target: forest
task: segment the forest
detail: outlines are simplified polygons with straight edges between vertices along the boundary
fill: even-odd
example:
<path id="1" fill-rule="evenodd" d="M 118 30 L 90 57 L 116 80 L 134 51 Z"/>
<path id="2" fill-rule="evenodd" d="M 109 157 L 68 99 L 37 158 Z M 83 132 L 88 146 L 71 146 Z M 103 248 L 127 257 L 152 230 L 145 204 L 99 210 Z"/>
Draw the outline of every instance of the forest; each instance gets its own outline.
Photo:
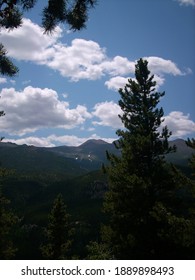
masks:
<path id="1" fill-rule="evenodd" d="M 52 168 L 47 172 L 42 170 L 47 161 L 56 163 L 55 152 L 49 153 L 32 147 L 18 146 L 10 143 L 11 151 L 9 155 L 11 163 L 20 156 L 26 157 L 25 169 L 20 169 L 16 162 L 16 169 L 6 167 L 4 163 L 8 155 L 1 161 L 0 178 L 1 187 L 0 200 L 0 259 L 194 259 L 195 253 L 195 192 L 194 171 L 195 157 L 192 152 L 195 146 L 195 139 L 188 139 L 184 145 L 190 149 L 191 156 L 182 167 L 181 161 L 171 161 L 172 156 L 177 153 L 177 146 L 169 141 L 171 133 L 167 127 L 162 127 L 163 121 L 163 108 L 157 105 L 166 92 L 159 92 L 155 90 L 156 83 L 153 76 L 148 69 L 148 64 L 147 60 L 139 59 L 135 68 L 135 79 L 129 79 L 125 87 L 119 90 L 120 97 L 119 104 L 124 114 L 119 117 L 124 125 L 124 130 L 117 130 L 117 139 L 111 149 L 102 141 L 97 141 L 95 147 L 97 155 L 101 155 L 100 146 L 105 145 L 105 160 L 101 159 L 91 170 L 85 158 L 82 159 L 85 167 L 85 172 L 78 167 L 72 159 L 63 164 L 65 173 L 56 170 L 52 174 Z M 37 164 L 41 162 L 40 153 L 46 154 L 46 161 L 43 161 L 42 169 L 32 171 L 36 163 L 32 156 L 32 149 L 38 156 Z M 1 143 L 2 159 L 6 144 Z M 94 143 L 90 140 L 81 150 Z M 31 150 L 30 154 L 26 156 L 26 150 Z M 17 153 L 13 154 L 14 148 Z M 77 158 L 79 152 L 77 148 Z"/>

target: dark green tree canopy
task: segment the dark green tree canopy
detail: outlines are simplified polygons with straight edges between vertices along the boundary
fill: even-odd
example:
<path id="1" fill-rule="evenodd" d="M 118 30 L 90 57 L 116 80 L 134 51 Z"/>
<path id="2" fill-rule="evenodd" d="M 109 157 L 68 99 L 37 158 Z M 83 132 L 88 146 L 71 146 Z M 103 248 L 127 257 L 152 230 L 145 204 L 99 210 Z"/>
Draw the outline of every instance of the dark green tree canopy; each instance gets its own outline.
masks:
<path id="1" fill-rule="evenodd" d="M 46 32 L 51 32 L 55 28 L 57 24 L 61 23 L 68 24 L 72 30 L 79 30 L 85 27 L 85 24 L 88 18 L 88 10 L 96 4 L 96 0 L 48 0 L 47 4 L 44 8 L 42 12 L 42 24 Z M 0 27 L 4 27 L 10 29 L 16 28 L 20 26 L 22 22 L 23 12 L 33 8 L 38 0 L 0 0 Z"/>
<path id="2" fill-rule="evenodd" d="M 14 243 L 12 239 L 15 228 L 19 221 L 19 219 L 10 208 L 10 201 L 3 195 L 2 190 L 2 186 L 3 178 L 4 178 L 9 176 L 11 172 L 8 170 L 1 168 L 0 169 L 0 260 L 5 260 L 14 259 L 15 254 L 17 250 L 14 245 Z"/>
<path id="3" fill-rule="evenodd" d="M 167 153 L 174 152 L 177 147 L 171 147 L 168 140 L 171 134 L 166 126 L 162 127 L 164 113 L 163 108 L 159 107 L 160 98 L 164 96 L 164 92 L 155 91 L 156 83 L 148 68 L 148 64 L 147 60 L 139 59 L 135 67 L 135 79 L 129 79 L 124 89 L 120 89 L 119 93 L 121 97 L 119 104 L 124 113 L 119 116 L 125 128 L 117 131 L 119 139 L 116 143 L 116 148 L 121 151 L 121 156 L 117 156 L 109 153 L 106 153 L 111 164 L 104 168 L 108 175 L 109 185 L 109 190 L 105 197 L 104 210 L 109 214 L 110 220 L 109 225 L 104 227 L 102 231 L 102 238 L 107 246 L 112 249 L 111 255 L 118 259 L 135 259 L 182 258 L 185 254 L 191 256 L 192 252 L 190 246 L 194 247 L 194 233 L 195 229 L 194 216 L 192 212 L 179 194 L 181 192 L 188 192 L 187 186 L 189 181 L 173 166 L 167 163 L 165 156 Z"/>
<path id="4" fill-rule="evenodd" d="M 163 108 L 157 108 L 161 97 L 163 97 L 165 93 L 155 91 L 156 82 L 154 80 L 154 76 L 150 75 L 150 71 L 148 69 L 148 63 L 146 60 L 140 59 L 135 67 L 135 79 L 129 79 L 124 89 L 120 89 L 119 93 L 121 97 L 119 104 L 123 112 L 123 116 L 119 116 L 125 128 L 124 130 L 119 130 L 116 132 L 119 137 L 118 143 L 116 144 L 117 148 L 121 149 L 122 155 L 128 162 L 133 162 L 133 166 L 138 169 L 140 173 L 144 172 L 148 173 L 158 162 L 163 160 L 165 154 L 174 151 L 176 147 L 169 147 L 168 140 L 171 135 L 167 127 L 161 128 L 161 123 L 163 123 L 163 114 L 164 116 Z"/>
<path id="5" fill-rule="evenodd" d="M 192 176 L 195 177 L 195 153 L 194 153 L 191 158 L 190 160 L 190 164 L 193 170 Z M 195 149 L 195 138 L 189 139 L 188 137 L 188 140 L 186 142 L 187 146 L 191 147 L 191 148 Z"/>
<path id="6" fill-rule="evenodd" d="M 69 250 L 70 249 L 71 241 L 70 237 L 72 233 L 72 229 L 70 226 L 70 215 L 67 213 L 65 204 L 63 198 L 61 194 L 59 194 L 54 201 L 49 218 L 49 222 L 45 234 L 46 232 L 46 244 L 42 246 L 41 250 L 42 252 L 43 257 L 47 259 L 67 259 Z"/>

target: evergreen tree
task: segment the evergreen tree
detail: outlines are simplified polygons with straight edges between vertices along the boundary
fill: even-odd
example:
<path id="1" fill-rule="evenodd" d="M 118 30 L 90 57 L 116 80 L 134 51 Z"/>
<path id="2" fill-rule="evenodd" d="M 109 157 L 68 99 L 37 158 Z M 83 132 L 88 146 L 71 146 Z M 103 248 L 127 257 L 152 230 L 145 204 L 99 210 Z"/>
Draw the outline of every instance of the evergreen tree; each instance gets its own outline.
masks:
<path id="1" fill-rule="evenodd" d="M 3 196 L 2 191 L 2 181 L 3 177 L 9 175 L 9 171 L 8 171 L 4 169 L 0 168 L 0 260 L 6 260 L 13 259 L 17 250 L 14 245 L 13 240 L 13 234 L 15 226 L 18 222 L 18 217 L 13 213 L 9 207 L 10 201 Z"/>
<path id="2" fill-rule="evenodd" d="M 0 74 L 12 77 L 16 75 L 18 71 L 18 69 L 13 63 L 6 55 L 7 52 L 6 51 L 2 44 L 0 44 Z"/>
<path id="3" fill-rule="evenodd" d="M 70 238 L 72 234 L 73 229 L 71 228 L 69 218 L 70 220 L 70 215 L 67 213 L 63 198 L 61 194 L 60 193 L 54 201 L 53 206 L 51 212 L 49 216 L 49 223 L 45 233 L 46 233 L 47 243 L 41 247 L 43 258 L 48 259 L 55 259 L 53 260 L 62 259 L 67 259 L 70 257 L 69 252 L 71 243 L 71 239 Z"/>
<path id="4" fill-rule="evenodd" d="M 71 29 L 75 30 L 79 30 L 85 27 L 85 24 L 88 18 L 88 10 L 95 5 L 97 0 L 48 0 L 47 3 L 42 12 L 42 25 L 46 32 L 52 32 L 58 23 L 68 24 Z M 31 9 L 36 5 L 37 0 L 0 0 L 0 27 L 3 27 L 9 29 L 17 28 L 22 24 L 23 12 Z"/>
<path id="5" fill-rule="evenodd" d="M 193 170 L 193 174 L 191 175 L 195 176 L 195 154 L 193 154 L 191 159 L 190 160 L 190 164 Z M 189 138 L 186 142 L 187 146 L 191 147 L 191 148 L 195 149 L 195 139 L 193 138 L 190 140 Z"/>
<path id="6" fill-rule="evenodd" d="M 95 241 L 90 241 L 88 245 L 87 246 L 87 252 L 88 250 L 87 259 L 90 260 L 108 260 L 112 259 L 112 252 L 111 248 L 109 248 L 107 244 L 103 243 L 99 243 Z"/>
<path id="7" fill-rule="evenodd" d="M 170 147 L 168 140 L 171 134 L 166 126 L 160 131 L 161 125 L 163 121 L 163 109 L 157 106 L 161 98 L 166 94 L 155 91 L 156 82 L 148 69 L 148 62 L 140 58 L 135 67 L 135 79 L 129 79 L 124 89 L 119 90 L 121 98 L 119 104 L 123 112 L 123 116 L 119 116 L 124 126 L 124 130 L 118 130 L 117 133 L 119 139 L 115 144 L 117 149 L 121 151 L 121 157 L 107 153 L 108 160 L 110 161 L 110 165 L 105 168 L 109 179 L 109 190 L 105 197 L 104 210 L 110 214 L 110 224 L 103 228 L 102 238 L 112 249 L 113 256 L 117 259 L 138 259 L 171 258 L 175 259 L 180 258 L 190 258 L 193 254 L 190 248 L 194 243 L 194 216 L 186 207 L 181 195 L 179 195 L 181 189 L 185 187 L 187 183 L 186 179 L 179 172 L 174 166 L 166 163 L 165 158 L 165 154 L 176 151 L 176 147 Z"/>
<path id="8" fill-rule="evenodd" d="M 55 28 L 58 23 L 67 23 L 73 31 L 78 30 L 85 28 L 85 24 L 88 18 L 88 12 L 89 8 L 94 7 L 96 0 L 76 0 L 72 1 L 68 0 L 52 0 L 48 1 L 48 5 L 45 7 L 43 11 L 42 24 L 46 32 L 50 32 Z"/>
<path id="9" fill-rule="evenodd" d="M 4 116 L 5 115 L 4 111 L 0 111 L 0 117 Z M 0 143 L 4 138 L 5 137 L 0 137 Z M 1 164 L 1 163 L 0 162 L 0 164 Z"/>

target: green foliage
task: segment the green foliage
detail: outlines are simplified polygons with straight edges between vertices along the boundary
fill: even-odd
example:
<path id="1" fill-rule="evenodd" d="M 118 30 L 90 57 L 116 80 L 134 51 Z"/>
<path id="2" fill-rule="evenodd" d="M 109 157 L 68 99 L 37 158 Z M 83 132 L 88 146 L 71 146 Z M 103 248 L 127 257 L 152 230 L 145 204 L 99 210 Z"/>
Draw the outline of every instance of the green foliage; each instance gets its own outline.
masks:
<path id="1" fill-rule="evenodd" d="M 88 12 L 89 8 L 94 6 L 96 2 L 96 0 L 76 0 L 72 1 L 64 0 L 50 0 L 47 5 L 44 9 L 43 11 L 42 24 L 46 32 L 51 32 L 55 28 L 58 23 L 67 23 L 70 27 L 71 29 L 75 30 L 79 30 L 85 27 L 85 24 L 88 18 Z"/>
<path id="2" fill-rule="evenodd" d="M 172 165 L 165 162 L 165 155 L 176 150 L 176 146 L 170 147 L 168 140 L 171 134 L 166 126 L 160 131 L 160 127 L 163 120 L 163 109 L 157 107 L 161 97 L 166 93 L 155 92 L 156 83 L 148 68 L 148 61 L 141 59 L 137 62 L 135 69 L 135 79 L 129 79 L 127 84 L 124 89 L 119 90 L 121 97 L 119 104 L 123 112 L 123 116 L 119 116 L 126 129 L 117 131 L 119 139 L 115 147 L 121 151 L 121 157 L 108 153 L 107 155 L 111 165 L 105 168 L 109 178 L 109 190 L 105 198 L 104 211 L 109 213 L 110 217 L 110 224 L 104 228 L 103 238 L 113 250 L 114 257 L 118 259 L 133 259 L 176 258 L 191 257 L 191 251 L 189 250 L 189 244 L 194 244 L 194 217 L 184 202 L 180 192 L 185 191 L 190 193 L 190 188 L 186 190 L 186 185 L 191 183 Z M 178 233 L 182 233 L 182 228 L 185 229 L 179 238 Z M 170 244 L 168 248 L 166 244 Z"/>
<path id="3" fill-rule="evenodd" d="M 6 199 L 2 193 L 1 186 L 2 182 L 2 178 L 9 175 L 9 171 L 2 169 L 0 169 L 0 218 L 0 259 L 3 260 L 13 259 L 16 251 L 16 249 L 13 243 L 12 237 L 13 235 L 13 231 L 18 221 L 18 217 L 12 212 L 9 206 L 10 202 L 8 199 Z"/>
<path id="4" fill-rule="evenodd" d="M 64 203 L 63 198 L 61 194 L 60 193 L 54 201 L 53 206 L 51 212 L 49 216 L 49 222 L 48 226 L 46 230 L 47 244 L 42 246 L 41 250 L 42 250 L 43 257 L 47 259 L 66 259 L 68 258 L 70 246 L 72 242 L 70 238 L 71 234 L 72 234 L 73 230 L 70 225 L 70 216 L 66 211 L 66 207 Z"/>
<path id="5" fill-rule="evenodd" d="M 87 247 L 88 252 L 87 259 L 90 260 L 107 260 L 112 259 L 111 251 L 106 244 L 102 243 L 94 242 L 91 241 Z"/>
<path id="6" fill-rule="evenodd" d="M 2 44 L 0 44 L 0 72 L 2 75 L 6 75 L 11 77 L 16 75 L 18 71 L 18 69 L 6 55 L 6 51 Z"/>
<path id="7" fill-rule="evenodd" d="M 193 174 L 191 175 L 195 176 L 195 154 L 193 154 L 190 160 L 190 166 L 191 166 L 193 170 Z M 193 138 L 190 140 L 189 138 L 186 142 L 187 146 L 191 147 L 191 148 L 195 149 L 195 139 Z"/>

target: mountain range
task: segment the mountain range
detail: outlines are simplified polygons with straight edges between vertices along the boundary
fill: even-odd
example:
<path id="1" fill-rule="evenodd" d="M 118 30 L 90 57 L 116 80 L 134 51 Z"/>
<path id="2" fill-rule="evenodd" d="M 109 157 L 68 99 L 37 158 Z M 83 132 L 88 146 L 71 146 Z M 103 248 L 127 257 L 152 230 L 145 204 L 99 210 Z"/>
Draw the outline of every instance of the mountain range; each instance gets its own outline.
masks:
<path id="1" fill-rule="evenodd" d="M 100 169 L 102 164 L 107 162 L 106 155 L 106 151 L 117 154 L 119 155 L 119 151 L 115 148 L 114 143 L 108 143 L 102 140 L 96 140 L 92 139 L 87 141 L 79 146 L 73 146 L 43 147 L 39 147 L 23 145 L 19 145 L 12 143 L 0 142 L 0 163 L 2 167 L 12 169 L 24 173 L 50 173 L 63 174 L 69 176 L 81 175 L 91 171 Z M 178 139 L 170 141 L 170 145 L 176 145 L 177 151 L 168 155 L 167 156 L 167 160 L 177 165 L 183 166 L 187 166 L 189 158 L 191 157 L 194 151 L 192 148 L 188 147 L 183 139 Z"/>

